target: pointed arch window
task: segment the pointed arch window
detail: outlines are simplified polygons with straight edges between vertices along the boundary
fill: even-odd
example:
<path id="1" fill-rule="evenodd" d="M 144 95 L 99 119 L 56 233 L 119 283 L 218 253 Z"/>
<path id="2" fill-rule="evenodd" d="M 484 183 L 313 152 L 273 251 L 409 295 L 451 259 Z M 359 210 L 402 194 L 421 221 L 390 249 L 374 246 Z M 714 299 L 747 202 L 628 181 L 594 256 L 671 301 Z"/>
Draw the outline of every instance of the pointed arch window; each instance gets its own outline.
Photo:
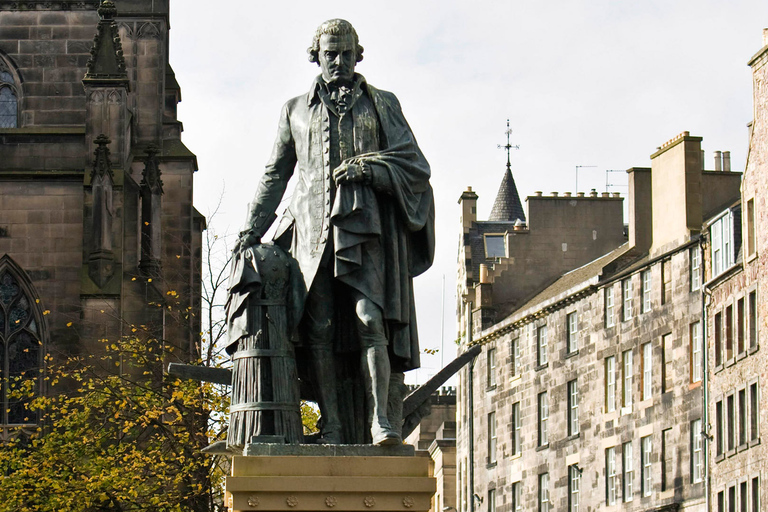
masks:
<path id="1" fill-rule="evenodd" d="M 37 417 L 27 409 L 26 405 L 30 399 L 28 395 L 23 395 L 18 392 L 26 382 L 32 381 L 34 390 L 37 394 L 40 389 L 43 348 L 43 320 L 37 297 L 29 281 L 23 272 L 8 256 L 0 258 L 0 407 L 0 426 L 15 426 L 32 425 L 37 422 Z"/>
<path id="2" fill-rule="evenodd" d="M 15 78 L 11 68 L 0 54 L 0 128 L 18 128 L 18 97 L 19 83 Z"/>

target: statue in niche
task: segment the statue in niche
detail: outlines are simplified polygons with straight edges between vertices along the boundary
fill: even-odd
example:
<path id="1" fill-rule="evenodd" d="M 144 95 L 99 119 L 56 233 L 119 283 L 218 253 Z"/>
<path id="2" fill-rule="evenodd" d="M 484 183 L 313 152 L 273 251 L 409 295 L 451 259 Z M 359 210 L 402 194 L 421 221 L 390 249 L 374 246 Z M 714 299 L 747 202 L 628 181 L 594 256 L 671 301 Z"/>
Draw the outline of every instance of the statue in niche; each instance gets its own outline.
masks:
<path id="1" fill-rule="evenodd" d="M 260 261 L 282 260 L 278 253 L 266 254 L 260 239 L 276 219 L 275 212 L 294 173 L 298 178 L 290 204 L 278 224 L 274 238 L 275 247 L 289 252 L 298 279 L 286 278 L 290 288 L 286 324 L 294 345 L 302 397 L 318 402 L 321 414 L 319 443 L 332 444 L 346 443 L 401 444 L 403 373 L 420 365 L 412 279 L 431 267 L 434 253 L 434 204 L 429 167 L 403 115 L 397 98 L 391 93 L 374 88 L 354 69 L 364 56 L 355 29 L 346 20 L 332 19 L 319 26 L 308 51 L 310 61 L 318 64 L 321 71 L 307 93 L 289 100 L 282 109 L 276 142 L 250 208 L 247 224 L 235 249 L 236 266 L 240 261 L 239 290 L 249 289 L 242 272 L 257 269 Z M 242 329 L 229 337 L 233 345 L 248 329 L 245 321 L 241 321 Z M 237 323 L 230 311 L 229 326 Z"/>

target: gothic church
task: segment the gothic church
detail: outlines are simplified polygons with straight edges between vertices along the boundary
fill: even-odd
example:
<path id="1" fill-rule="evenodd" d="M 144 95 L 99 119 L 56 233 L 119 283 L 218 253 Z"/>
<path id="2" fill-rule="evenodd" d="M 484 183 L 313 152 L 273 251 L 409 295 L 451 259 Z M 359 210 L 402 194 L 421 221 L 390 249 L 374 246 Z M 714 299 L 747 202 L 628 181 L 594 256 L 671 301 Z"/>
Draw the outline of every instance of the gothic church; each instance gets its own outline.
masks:
<path id="1" fill-rule="evenodd" d="M 43 393 L 45 382 L 39 375 L 47 353 L 55 359 L 73 354 L 98 352 L 103 341 L 141 333 L 176 348 L 174 358 L 189 361 L 199 358 L 200 330 L 201 234 L 206 222 L 192 204 L 196 158 L 181 141 L 182 125 L 175 116 L 181 93 L 168 60 L 169 38 L 169 0 L 100 0 L 18 1 L 0 0 L 0 412 L 0 442 L 37 422 L 9 393 L 8 380 L 23 374 L 40 381 L 35 383 Z"/>

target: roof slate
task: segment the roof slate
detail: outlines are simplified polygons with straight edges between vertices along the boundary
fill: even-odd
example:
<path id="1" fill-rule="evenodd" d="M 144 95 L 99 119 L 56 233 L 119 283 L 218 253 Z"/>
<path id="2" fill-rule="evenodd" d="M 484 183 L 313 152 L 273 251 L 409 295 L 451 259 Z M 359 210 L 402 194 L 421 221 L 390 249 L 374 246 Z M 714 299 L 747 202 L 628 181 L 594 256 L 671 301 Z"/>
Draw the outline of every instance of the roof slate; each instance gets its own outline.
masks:
<path id="1" fill-rule="evenodd" d="M 507 168 L 503 178 L 489 217 L 488 221 L 513 221 L 520 220 L 525 222 L 526 218 L 515 183 L 511 170 Z"/>

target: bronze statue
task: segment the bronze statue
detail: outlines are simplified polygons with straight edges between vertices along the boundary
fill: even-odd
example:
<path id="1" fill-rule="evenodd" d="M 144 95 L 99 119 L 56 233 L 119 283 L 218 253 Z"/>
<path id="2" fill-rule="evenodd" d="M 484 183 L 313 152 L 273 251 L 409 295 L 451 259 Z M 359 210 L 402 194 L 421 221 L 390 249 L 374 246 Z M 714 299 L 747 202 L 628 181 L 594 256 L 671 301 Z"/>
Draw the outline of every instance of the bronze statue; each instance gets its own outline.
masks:
<path id="1" fill-rule="evenodd" d="M 393 94 L 376 89 L 354 70 L 363 57 L 363 48 L 351 23 L 335 18 L 320 25 L 308 50 L 310 61 L 319 64 L 322 73 L 314 80 L 308 93 L 289 100 L 282 109 L 276 141 L 251 207 L 247 229 L 241 233 L 239 247 L 255 246 L 273 222 L 290 178 L 297 173 L 297 183 L 289 206 L 281 218 L 274 237 L 276 244 L 288 250 L 297 263 L 303 278 L 292 296 L 298 299 L 297 326 L 299 375 L 312 384 L 302 388 L 313 391 L 322 415 L 321 442 L 329 444 L 364 442 L 370 438 L 355 425 L 369 424 L 371 443 L 383 445 L 401 443 L 401 424 L 392 425 L 387 408 L 390 381 L 402 383 L 402 372 L 419 367 L 419 354 L 412 279 L 432 266 L 434 251 L 434 205 L 429 168 Z M 364 409 L 351 394 L 364 396 Z M 363 411 L 366 422 L 358 421 Z"/>

